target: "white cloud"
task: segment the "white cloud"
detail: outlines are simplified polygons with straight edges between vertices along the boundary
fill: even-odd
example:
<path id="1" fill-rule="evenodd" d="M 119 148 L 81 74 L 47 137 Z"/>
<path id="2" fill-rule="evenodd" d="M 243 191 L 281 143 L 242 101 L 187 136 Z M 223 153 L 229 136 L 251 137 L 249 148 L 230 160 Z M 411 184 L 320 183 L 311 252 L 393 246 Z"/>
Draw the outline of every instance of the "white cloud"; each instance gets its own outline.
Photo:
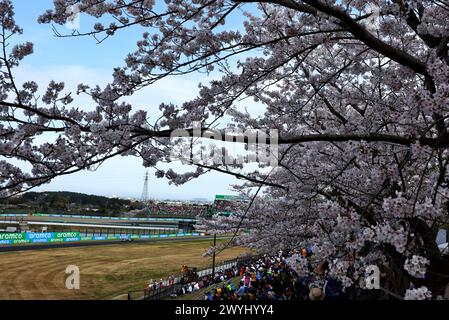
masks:
<path id="1" fill-rule="evenodd" d="M 32 80 L 39 84 L 40 89 L 39 94 L 43 95 L 49 82 L 53 80 L 57 82 L 64 82 L 66 92 L 73 92 L 74 104 L 86 110 L 91 110 L 93 105 L 88 96 L 82 94 L 78 96 L 75 95 L 78 84 L 82 83 L 92 86 L 98 85 L 103 87 L 112 80 L 111 70 L 107 69 L 98 69 L 77 65 L 32 66 L 24 64 L 19 67 L 15 72 L 16 83 L 20 85 L 25 82 Z M 152 116 L 157 117 L 159 106 L 161 102 L 180 104 L 185 101 L 194 98 L 198 91 L 198 83 L 201 81 L 207 81 L 208 79 L 204 77 L 192 76 L 186 76 L 182 77 L 167 77 L 149 86 L 138 91 L 131 96 L 122 99 L 132 104 L 135 110 L 142 109 L 149 111 Z"/>
<path id="2" fill-rule="evenodd" d="M 117 157 L 107 161 L 94 172 L 84 171 L 69 175 L 57 177 L 48 184 L 35 189 L 37 191 L 49 190 L 54 191 L 60 190 L 106 195 L 117 195 L 125 197 L 139 197 L 143 186 L 143 177 L 146 170 L 142 165 L 141 159 L 133 157 Z M 42 95 L 48 83 L 52 80 L 66 83 L 66 91 L 75 93 L 77 86 L 81 82 L 92 86 L 97 84 L 103 87 L 111 78 L 111 70 L 96 69 L 78 65 L 38 66 L 22 65 L 15 73 L 17 83 L 21 84 L 26 81 L 35 80 L 40 86 L 40 95 Z M 201 79 L 204 83 L 208 79 L 191 76 L 192 77 L 168 77 L 147 88 L 140 90 L 136 94 L 125 99 L 133 105 L 135 109 L 143 109 L 148 110 L 151 117 L 157 117 L 159 112 L 158 106 L 162 102 L 170 102 L 179 104 L 186 100 L 194 98 L 197 93 L 197 86 Z M 229 185 L 236 184 L 238 180 L 230 176 L 217 173 L 210 173 L 198 179 L 178 187 L 171 185 L 164 179 L 150 178 L 150 196 L 157 198 L 183 198 L 204 197 L 212 199 L 215 194 L 230 192 Z M 76 105 L 86 110 L 94 108 L 88 97 L 83 96 L 74 96 Z M 176 171 L 185 171 L 185 167 L 179 164 L 171 164 Z"/>

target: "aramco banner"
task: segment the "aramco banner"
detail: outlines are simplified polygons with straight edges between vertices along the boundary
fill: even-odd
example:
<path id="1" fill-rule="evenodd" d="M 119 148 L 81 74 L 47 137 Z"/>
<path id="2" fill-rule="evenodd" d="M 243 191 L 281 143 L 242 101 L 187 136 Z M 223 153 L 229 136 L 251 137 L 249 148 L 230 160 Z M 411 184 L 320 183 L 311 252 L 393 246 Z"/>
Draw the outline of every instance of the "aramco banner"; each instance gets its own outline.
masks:
<path id="1" fill-rule="evenodd" d="M 105 235 L 101 236 L 97 235 L 81 235 L 80 232 L 52 232 L 48 233 L 0 233 L 0 245 L 20 244 L 39 243 L 71 242 L 84 241 L 118 240 L 129 239 L 140 239 L 163 238 L 167 238 L 189 236 L 199 236 L 201 233 L 186 233 L 166 234 L 144 235 L 133 235 L 129 234 L 111 235 Z"/>
<path id="2" fill-rule="evenodd" d="M 43 243 L 60 242 L 81 241 L 80 232 L 61 232 L 39 233 L 34 233 L 30 232 L 28 233 L 0 233 L 0 244 L 9 244 L 32 243 Z"/>

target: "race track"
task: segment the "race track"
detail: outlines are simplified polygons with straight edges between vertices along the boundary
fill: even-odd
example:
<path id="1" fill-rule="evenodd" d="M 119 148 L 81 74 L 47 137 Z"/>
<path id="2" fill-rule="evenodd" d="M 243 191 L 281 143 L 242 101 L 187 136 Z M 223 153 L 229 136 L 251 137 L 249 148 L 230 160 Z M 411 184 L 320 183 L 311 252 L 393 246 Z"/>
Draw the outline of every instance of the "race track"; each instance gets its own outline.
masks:
<path id="1" fill-rule="evenodd" d="M 44 244 L 22 245 L 18 245 L 0 246 L 0 252 L 11 252 L 18 251 L 37 250 L 41 250 L 59 248 L 81 247 L 106 245 L 117 244 L 127 245 L 128 244 L 155 242 L 166 241 L 171 241 L 175 242 L 180 241 L 193 241 L 213 239 L 213 236 L 203 236 L 199 237 L 182 238 L 184 237 L 177 238 L 145 239 L 137 239 L 133 241 L 129 242 L 123 242 L 118 240 L 108 241 L 90 241 L 82 242 L 64 243 Z M 226 239 L 231 238 L 229 235 L 224 237 L 217 237 L 217 239 Z"/>

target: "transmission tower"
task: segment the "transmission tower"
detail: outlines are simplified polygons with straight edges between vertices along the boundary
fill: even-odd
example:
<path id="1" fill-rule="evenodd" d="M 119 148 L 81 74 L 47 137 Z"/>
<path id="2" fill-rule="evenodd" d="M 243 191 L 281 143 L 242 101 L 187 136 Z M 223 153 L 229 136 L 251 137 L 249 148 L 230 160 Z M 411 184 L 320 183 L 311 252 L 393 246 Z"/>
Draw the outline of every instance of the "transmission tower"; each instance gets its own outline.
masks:
<path id="1" fill-rule="evenodd" d="M 147 203 L 149 199 L 148 190 L 148 172 L 146 172 L 145 177 L 143 189 L 141 197 L 141 201 L 144 203 Z"/>

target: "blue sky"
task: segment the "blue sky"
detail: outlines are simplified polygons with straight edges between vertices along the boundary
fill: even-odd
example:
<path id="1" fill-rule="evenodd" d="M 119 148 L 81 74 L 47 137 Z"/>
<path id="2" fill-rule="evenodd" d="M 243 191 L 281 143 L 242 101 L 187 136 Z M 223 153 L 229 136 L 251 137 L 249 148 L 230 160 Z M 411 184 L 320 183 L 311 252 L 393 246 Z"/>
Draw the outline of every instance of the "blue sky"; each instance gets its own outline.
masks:
<path id="1" fill-rule="evenodd" d="M 108 82 L 113 68 L 122 65 L 126 54 L 134 50 L 136 42 L 142 34 L 135 29 L 119 33 L 101 44 L 97 44 L 95 40 L 87 37 L 73 38 L 56 38 L 50 25 L 37 24 L 37 17 L 47 9 L 52 8 L 52 0 L 31 1 L 27 0 L 13 0 L 17 23 L 25 30 L 19 41 L 30 41 L 34 43 L 34 54 L 24 59 L 15 75 L 18 82 L 34 80 L 43 88 L 52 79 L 65 82 L 67 90 L 75 90 L 77 84 L 81 82 L 92 85 L 96 84 L 103 85 Z M 54 179 L 51 183 L 40 187 L 35 190 L 61 191 L 61 190 L 96 194 L 110 196 L 115 195 L 123 197 L 139 197 L 143 187 L 143 178 L 146 170 L 142 165 L 140 159 L 131 157 L 118 157 L 107 162 L 95 172 L 83 172 Z M 213 198 L 215 194 L 231 194 L 230 185 L 240 181 L 230 176 L 213 172 L 179 187 L 170 186 L 167 181 L 150 175 L 150 197 L 159 198 L 187 199 L 192 198 Z M 160 102 L 178 103 L 195 96 L 198 82 L 205 82 L 211 80 L 200 74 L 166 79 L 128 99 L 136 109 L 145 109 L 156 116 Z M 82 15 L 80 23 L 81 31 L 90 29 L 93 19 Z M 86 109 L 92 108 L 88 101 L 81 98 L 75 102 Z M 57 27 L 62 31 L 70 31 L 62 26 Z M 182 168 L 178 165 L 174 165 L 176 170 Z"/>

